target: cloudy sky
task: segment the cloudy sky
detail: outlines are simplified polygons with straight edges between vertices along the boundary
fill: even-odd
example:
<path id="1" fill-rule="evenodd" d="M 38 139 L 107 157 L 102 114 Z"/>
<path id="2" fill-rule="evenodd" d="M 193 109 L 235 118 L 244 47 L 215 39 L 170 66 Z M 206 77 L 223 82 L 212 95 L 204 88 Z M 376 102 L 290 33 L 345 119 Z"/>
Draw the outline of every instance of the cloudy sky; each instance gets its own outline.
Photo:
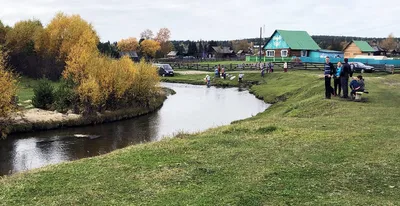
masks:
<path id="1" fill-rule="evenodd" d="M 265 36 L 270 36 L 275 29 L 300 30 L 305 30 L 314 35 L 347 35 L 369 37 L 384 37 L 391 33 L 400 37 L 400 22 L 397 18 L 400 10 L 400 0 L 373 0 L 369 1 L 361 0 L 335 0 L 325 1 L 303 0 L 158 0 L 47 0 L 0 0 L 0 20 L 4 23 L 11 26 L 18 21 L 33 18 L 41 20 L 43 24 L 47 24 L 57 11 L 61 11 L 70 14 L 79 14 L 86 20 L 92 23 L 103 41 L 109 40 L 114 41 L 131 36 L 138 37 L 143 30 L 148 29 L 155 31 L 165 26 L 170 29 L 174 40 L 209 40 L 213 39 L 222 40 L 227 40 L 258 37 L 259 33 L 259 28 L 265 26 Z"/>

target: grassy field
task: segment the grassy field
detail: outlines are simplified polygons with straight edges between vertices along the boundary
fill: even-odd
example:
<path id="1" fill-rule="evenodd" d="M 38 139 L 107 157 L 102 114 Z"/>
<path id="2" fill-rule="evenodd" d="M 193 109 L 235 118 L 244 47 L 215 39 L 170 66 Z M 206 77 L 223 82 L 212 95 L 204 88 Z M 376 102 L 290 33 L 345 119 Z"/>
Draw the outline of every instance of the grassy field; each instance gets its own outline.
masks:
<path id="1" fill-rule="evenodd" d="M 0 179 L 0 204 L 5 205 L 400 205 L 400 130 L 398 126 L 400 91 L 400 75 L 366 74 L 366 85 L 370 93 L 359 103 L 335 98 L 328 100 L 324 99 L 323 80 L 314 72 L 299 71 L 287 73 L 274 73 L 267 77 L 264 83 L 252 87 L 252 92 L 270 102 L 276 102 L 269 110 L 249 119 L 235 122 L 231 125 L 213 129 L 197 134 L 181 134 L 175 139 L 129 147 L 103 156 L 65 163 L 7 177 Z M 197 79 L 197 77 L 186 76 L 187 79 Z"/>

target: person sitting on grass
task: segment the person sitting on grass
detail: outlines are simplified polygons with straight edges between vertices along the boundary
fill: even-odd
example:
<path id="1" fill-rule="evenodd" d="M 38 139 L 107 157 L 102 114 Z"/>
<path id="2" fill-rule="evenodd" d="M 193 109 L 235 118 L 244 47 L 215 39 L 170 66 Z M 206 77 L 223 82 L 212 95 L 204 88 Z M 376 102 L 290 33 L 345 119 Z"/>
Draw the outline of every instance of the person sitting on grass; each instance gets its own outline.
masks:
<path id="1" fill-rule="evenodd" d="M 350 88 L 352 89 L 351 94 L 351 95 L 353 98 L 356 93 L 357 92 L 364 92 L 365 90 L 365 85 L 363 77 L 360 74 L 359 76 L 355 77 L 350 84 Z"/>

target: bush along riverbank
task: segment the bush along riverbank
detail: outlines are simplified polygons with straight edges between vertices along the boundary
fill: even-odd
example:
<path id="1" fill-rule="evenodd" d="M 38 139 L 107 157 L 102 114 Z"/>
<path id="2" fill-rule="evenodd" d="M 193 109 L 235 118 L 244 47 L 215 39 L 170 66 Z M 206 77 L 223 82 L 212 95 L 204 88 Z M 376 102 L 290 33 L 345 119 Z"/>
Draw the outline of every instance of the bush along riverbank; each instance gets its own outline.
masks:
<path id="1" fill-rule="evenodd" d="M 157 95 L 150 101 L 148 106 L 138 106 L 130 108 L 126 108 L 113 111 L 106 111 L 102 113 L 97 113 L 85 116 L 81 115 L 66 113 L 67 114 L 37 109 L 32 109 L 19 112 L 15 117 L 13 121 L 9 126 L 8 130 L 10 134 L 15 133 L 29 132 L 36 131 L 56 129 L 68 127 L 73 127 L 105 123 L 128 119 L 148 114 L 157 110 L 162 107 L 163 103 L 166 99 L 168 94 L 166 92 L 171 92 L 170 90 L 166 90 Z"/>
<path id="2" fill-rule="evenodd" d="M 178 138 L 146 144 L 132 146 L 106 155 L 60 164 L 6 177 L 0 178 L 0 202 L 5 205 L 103 205 L 396 205 L 400 203 L 399 191 L 400 185 L 399 167 L 400 163 L 400 130 L 398 126 L 400 90 L 400 75 L 389 76 L 372 74 L 366 75 L 366 86 L 370 93 L 364 96 L 364 102 L 352 102 L 335 97 L 330 100 L 324 99 L 324 81 L 315 73 L 300 71 L 287 73 L 274 73 L 267 77 L 267 81 L 251 88 L 252 92 L 266 101 L 276 103 L 263 113 L 249 119 L 237 121 L 230 125 L 208 130 L 197 134 L 180 134 Z"/>

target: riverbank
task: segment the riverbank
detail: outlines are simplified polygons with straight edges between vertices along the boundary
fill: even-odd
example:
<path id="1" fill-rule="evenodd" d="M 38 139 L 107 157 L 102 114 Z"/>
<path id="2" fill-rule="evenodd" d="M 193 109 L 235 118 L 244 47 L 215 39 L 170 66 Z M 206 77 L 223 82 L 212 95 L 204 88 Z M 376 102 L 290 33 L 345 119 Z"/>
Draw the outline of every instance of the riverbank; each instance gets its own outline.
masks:
<path id="1" fill-rule="evenodd" d="M 174 94 L 174 90 L 164 88 L 160 94 L 153 99 L 148 107 L 141 107 L 129 108 L 113 111 L 106 111 L 103 113 L 99 113 L 89 116 L 83 116 L 79 114 L 68 113 L 66 114 L 60 113 L 56 111 L 49 111 L 35 108 L 29 109 L 24 109 L 16 113 L 12 119 L 13 123 L 10 124 L 9 129 L 9 134 L 17 133 L 47 130 L 90 125 L 105 123 L 123 120 L 145 115 L 158 109 L 162 106 L 168 95 Z"/>
<path id="2" fill-rule="evenodd" d="M 226 72 L 235 78 L 231 80 L 229 76 L 225 80 L 220 78 L 215 77 L 213 72 L 200 72 L 202 73 L 197 72 L 193 73 L 184 71 L 179 71 L 176 75 L 172 77 L 161 77 L 161 81 L 165 82 L 174 83 L 183 83 L 197 85 L 206 85 L 205 80 L 206 75 L 211 75 L 211 86 L 220 87 L 249 87 L 253 85 L 258 84 L 265 83 L 267 79 L 260 76 L 260 72 L 253 71 L 249 72 L 250 71 L 243 72 L 244 76 L 242 84 L 238 82 L 238 76 L 240 72 L 234 71 L 236 72 Z"/>
<path id="3" fill-rule="evenodd" d="M 288 73 L 275 73 L 268 76 L 265 81 L 251 87 L 251 91 L 268 102 L 276 102 L 269 110 L 252 118 L 196 134 L 181 134 L 175 139 L 129 147 L 106 155 L 52 166 L 0 179 L 0 202 L 5 205 L 49 205 L 53 204 L 120 205 L 281 205 L 395 205 L 400 203 L 399 191 L 400 181 L 398 170 L 400 163 L 400 129 L 398 125 L 400 90 L 400 75 L 392 75 L 366 74 L 366 86 L 370 93 L 364 96 L 365 101 L 358 103 L 335 98 L 328 100 L 323 99 L 324 81 L 314 72 L 296 71 Z M 184 77 L 196 81 L 197 77 Z"/>

